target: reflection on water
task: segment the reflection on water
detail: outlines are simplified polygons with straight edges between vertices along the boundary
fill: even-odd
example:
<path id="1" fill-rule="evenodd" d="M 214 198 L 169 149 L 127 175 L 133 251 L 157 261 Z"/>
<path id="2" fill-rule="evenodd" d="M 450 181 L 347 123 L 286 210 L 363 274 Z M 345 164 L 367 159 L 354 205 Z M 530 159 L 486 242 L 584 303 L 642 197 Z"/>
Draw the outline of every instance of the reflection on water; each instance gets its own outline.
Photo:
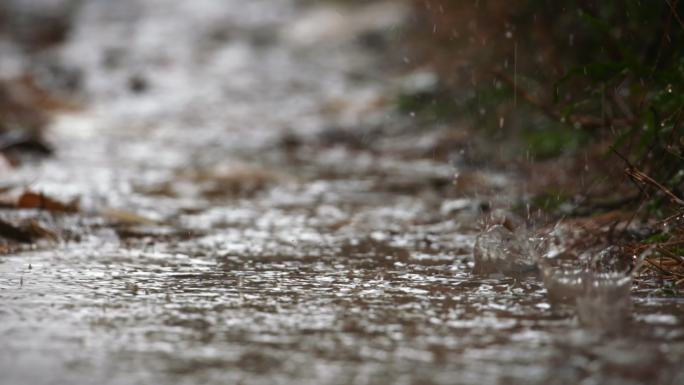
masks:
<path id="1" fill-rule="evenodd" d="M 616 287 L 612 275 L 576 276 L 561 263 L 551 271 L 542 264 L 542 281 L 534 277 L 533 248 L 501 226 L 478 238 L 478 247 L 505 260 L 489 269 L 499 277 L 472 275 L 478 201 L 451 184 L 454 167 L 397 150 L 422 146 L 421 134 L 395 125 L 382 106 L 382 94 L 391 83 L 379 69 L 377 58 L 360 40 L 339 31 L 390 34 L 402 11 L 394 2 L 344 8 L 285 0 L 167 2 L 167 1 L 86 1 L 58 60 L 82 72 L 85 92 L 94 102 L 82 111 L 60 118 L 50 134 L 59 151 L 55 160 L 20 168 L 6 183 L 28 184 L 55 197 L 80 197 L 86 215 L 44 216 L 45 226 L 56 230 L 62 241 L 0 258 L 0 367 L 3 383 L 346 384 L 636 384 L 641 383 L 676 384 L 684 382 L 683 301 L 626 295 L 632 283 L 621 279 Z M 628 299 L 631 327 L 609 336 L 601 331 L 616 318 L 604 318 L 606 306 L 621 306 Z M 553 311 L 557 303 L 575 304 L 581 321 L 599 328 L 583 328 L 574 315 Z M 502 177 L 484 172 L 476 179 L 501 186 Z M 496 194 L 490 202 L 505 201 L 505 194 Z M 123 218 L 131 225 L 111 224 Z M 625 313 L 607 313 L 622 320 Z"/>

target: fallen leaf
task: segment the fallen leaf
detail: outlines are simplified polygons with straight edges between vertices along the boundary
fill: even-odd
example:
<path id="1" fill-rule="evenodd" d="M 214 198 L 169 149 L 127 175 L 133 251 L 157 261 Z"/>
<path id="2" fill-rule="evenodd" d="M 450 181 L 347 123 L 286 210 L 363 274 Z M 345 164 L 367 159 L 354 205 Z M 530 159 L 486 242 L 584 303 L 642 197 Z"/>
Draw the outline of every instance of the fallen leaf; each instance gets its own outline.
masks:
<path id="1" fill-rule="evenodd" d="M 154 220 L 140 215 L 129 211 L 118 209 L 109 208 L 101 211 L 102 215 L 112 220 L 119 222 L 141 224 L 150 225 L 158 223 Z"/>
<path id="2" fill-rule="evenodd" d="M 34 209 L 39 209 L 58 212 L 76 212 L 78 208 L 76 200 L 68 203 L 64 203 L 48 197 L 41 193 L 37 193 L 29 191 L 25 191 L 19 198 L 17 204 L 17 208 Z"/>
<path id="3" fill-rule="evenodd" d="M 52 231 L 44 227 L 37 221 L 33 219 L 29 219 L 29 220 L 22 224 L 22 229 L 33 238 L 41 238 L 48 239 L 53 241 L 57 241 L 59 239 L 57 235 Z"/>
<path id="4" fill-rule="evenodd" d="M 0 219 L 0 236 L 4 238 L 16 241 L 22 243 L 31 243 L 32 239 L 31 234 L 5 221 Z"/>

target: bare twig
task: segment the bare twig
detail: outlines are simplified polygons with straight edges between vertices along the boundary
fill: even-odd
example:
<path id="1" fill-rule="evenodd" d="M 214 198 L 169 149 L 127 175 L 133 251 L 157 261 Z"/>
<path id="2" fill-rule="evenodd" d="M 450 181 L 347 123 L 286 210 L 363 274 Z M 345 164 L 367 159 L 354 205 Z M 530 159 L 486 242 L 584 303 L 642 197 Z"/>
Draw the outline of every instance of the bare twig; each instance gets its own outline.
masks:
<path id="1" fill-rule="evenodd" d="M 508 75 L 500 71 L 491 71 L 494 75 L 512 88 L 516 96 L 518 95 L 528 103 L 536 107 L 549 117 L 555 120 L 561 120 L 561 114 L 551 106 L 542 102 L 536 98 L 526 90 L 520 86 L 518 81 L 512 78 Z M 629 127 L 631 123 L 632 119 L 612 119 L 606 122 L 604 118 L 600 116 L 584 115 L 579 115 L 575 114 L 567 117 L 567 121 L 571 124 L 576 124 L 584 128 L 598 128 L 611 126 L 618 127 Z"/>
<path id="2" fill-rule="evenodd" d="M 665 0 L 666 4 L 671 8 L 672 12 L 672 13 L 674 17 L 682 28 L 683 30 L 684 28 L 684 22 L 680 17 L 675 7 L 678 1 L 673 5 L 669 0 Z"/>
<path id="3" fill-rule="evenodd" d="M 658 189 L 670 199 L 672 203 L 682 206 L 684 206 L 684 200 L 679 198 L 667 188 L 650 177 L 632 165 L 629 165 L 625 170 L 628 176 L 638 182 L 650 185 Z"/>
<path id="4" fill-rule="evenodd" d="M 684 201 L 678 197 L 667 188 L 653 179 L 633 165 L 626 157 L 621 154 L 612 146 L 611 150 L 626 163 L 625 173 L 638 185 L 638 183 L 649 185 L 659 190 L 669 198 L 671 202 L 684 207 Z"/>

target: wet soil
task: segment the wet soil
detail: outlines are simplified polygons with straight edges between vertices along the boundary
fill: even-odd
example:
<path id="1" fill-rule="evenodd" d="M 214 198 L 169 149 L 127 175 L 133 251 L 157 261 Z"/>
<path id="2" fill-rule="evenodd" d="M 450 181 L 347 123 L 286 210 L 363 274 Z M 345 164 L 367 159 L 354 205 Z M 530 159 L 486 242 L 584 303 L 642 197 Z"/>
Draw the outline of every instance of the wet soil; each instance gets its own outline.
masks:
<path id="1" fill-rule="evenodd" d="M 46 384 L 89 383 L 115 384 L 184 383 L 297 384 L 675 384 L 684 382 L 684 302 L 679 298 L 655 298 L 646 290 L 634 289 L 634 315 L 629 327 L 619 333 L 583 328 L 573 316 L 553 312 L 540 279 L 484 278 L 473 275 L 472 249 L 483 208 L 507 207 L 520 190 L 514 174 L 471 168 L 424 155 L 441 145 L 438 137 L 393 112 L 387 97 L 397 85 L 382 54 L 407 12 L 395 2 L 347 5 L 281 0 L 167 2 L 159 0 L 90 1 L 80 5 L 67 41 L 52 53 L 60 64 L 81 74 L 83 109 L 59 115 L 46 134 L 56 150 L 54 158 L 8 171 L 3 185 L 27 187 L 65 202 L 79 198 L 79 213 L 2 209 L 2 218 L 11 221 L 32 218 L 56 235 L 0 257 L 0 384 Z"/>

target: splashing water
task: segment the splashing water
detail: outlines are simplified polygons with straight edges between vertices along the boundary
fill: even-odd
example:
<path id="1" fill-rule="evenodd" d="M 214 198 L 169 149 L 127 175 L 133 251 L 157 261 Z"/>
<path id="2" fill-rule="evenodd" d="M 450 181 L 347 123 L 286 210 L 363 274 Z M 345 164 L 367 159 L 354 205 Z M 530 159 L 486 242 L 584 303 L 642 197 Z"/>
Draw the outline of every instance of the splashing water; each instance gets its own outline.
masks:
<path id="1" fill-rule="evenodd" d="M 515 278 L 520 278 L 537 273 L 537 267 L 534 258 L 534 252 L 528 240 L 500 225 L 493 225 L 477 236 L 473 252 L 475 263 L 473 273 L 479 275 L 489 275 L 498 273 Z"/>
<path id="2" fill-rule="evenodd" d="M 541 254 L 539 260 L 544 284 L 547 290 L 549 301 L 557 312 L 568 314 L 576 313 L 580 322 L 591 329 L 609 332 L 622 332 L 629 323 L 632 312 L 632 301 L 631 294 L 633 265 L 623 258 L 618 248 L 612 246 L 598 252 L 586 251 L 577 253 L 563 246 L 558 233 L 552 233 L 544 240 L 546 249 Z"/>

